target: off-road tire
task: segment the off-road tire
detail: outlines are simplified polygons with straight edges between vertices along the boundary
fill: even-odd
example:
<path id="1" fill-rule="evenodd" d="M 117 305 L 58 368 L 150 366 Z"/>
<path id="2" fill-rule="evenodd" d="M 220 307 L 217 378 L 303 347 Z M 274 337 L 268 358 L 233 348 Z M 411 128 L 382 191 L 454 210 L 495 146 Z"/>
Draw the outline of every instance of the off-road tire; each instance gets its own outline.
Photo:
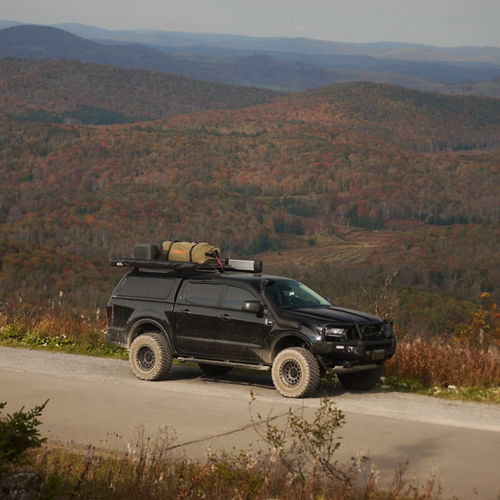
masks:
<path id="1" fill-rule="evenodd" d="M 204 376 L 209 377 L 215 377 L 224 375 L 230 372 L 233 367 L 229 366 L 217 365 L 198 363 L 199 367 L 203 373 Z"/>
<path id="2" fill-rule="evenodd" d="M 167 340 L 163 334 L 156 332 L 150 332 L 139 335 L 132 343 L 129 353 L 129 361 L 135 375 L 141 380 L 154 381 L 166 378 L 171 369 L 172 361 L 172 353 Z"/>
<path id="3" fill-rule="evenodd" d="M 380 380 L 383 367 L 381 366 L 373 369 L 350 373 L 339 373 L 338 377 L 343 387 L 348 390 L 361 391 L 367 391 L 373 388 Z"/>
<path id="4" fill-rule="evenodd" d="M 294 398 L 299 398 L 308 396 L 313 394 L 317 387 L 319 382 L 319 368 L 317 360 L 309 350 L 299 347 L 292 347 L 283 350 L 275 357 L 272 367 L 272 377 L 274 385 L 278 392 L 285 397 Z"/>

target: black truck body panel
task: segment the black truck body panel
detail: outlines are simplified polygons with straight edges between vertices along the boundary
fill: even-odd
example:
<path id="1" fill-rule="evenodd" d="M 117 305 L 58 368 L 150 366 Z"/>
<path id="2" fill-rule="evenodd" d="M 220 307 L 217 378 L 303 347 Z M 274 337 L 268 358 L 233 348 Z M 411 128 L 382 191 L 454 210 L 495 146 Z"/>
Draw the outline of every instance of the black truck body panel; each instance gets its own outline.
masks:
<path id="1" fill-rule="evenodd" d="M 281 349 L 293 346 L 304 347 L 314 354 L 323 368 L 348 371 L 368 369 L 381 364 L 395 353 L 396 344 L 392 323 L 367 313 L 336 307 L 318 298 L 316 304 L 301 298 L 301 284 L 288 278 L 265 275 L 233 272 L 133 269 L 122 278 L 113 292 L 108 305 L 108 318 L 107 341 L 129 348 L 136 337 L 142 333 L 154 331 L 161 332 L 168 340 L 173 356 L 182 359 L 205 360 L 210 363 L 235 366 L 268 367 Z M 286 295 L 291 304 L 284 305 L 281 295 Z"/>

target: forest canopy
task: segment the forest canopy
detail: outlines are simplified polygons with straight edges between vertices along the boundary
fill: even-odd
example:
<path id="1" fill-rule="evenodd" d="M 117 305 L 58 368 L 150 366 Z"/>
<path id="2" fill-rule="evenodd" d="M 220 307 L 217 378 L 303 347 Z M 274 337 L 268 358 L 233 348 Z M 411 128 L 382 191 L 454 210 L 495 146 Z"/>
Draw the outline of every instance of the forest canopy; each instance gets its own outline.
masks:
<path id="1" fill-rule="evenodd" d="M 288 261 L 287 271 L 348 302 L 355 301 L 346 288 L 346 282 L 358 283 L 352 289 L 381 285 L 388 275 L 394 275 L 394 286 L 399 289 L 407 311 L 424 307 L 437 296 L 453 310 L 460 301 L 473 302 L 484 290 L 499 298 L 500 140 L 500 99 L 438 95 L 367 83 L 342 84 L 286 96 L 264 95 L 253 89 L 224 96 L 214 93 L 213 108 L 239 108 L 202 110 L 206 97 L 197 83 L 181 87 L 199 104 L 169 112 L 166 93 L 166 108 L 143 108 L 139 101 L 130 101 L 115 93 L 111 105 L 100 100 L 98 91 L 94 100 L 55 93 L 52 99 L 28 89 L 23 99 L 12 75 L 3 77 L 0 98 L 3 119 L 0 123 L 0 206 L 1 242 L 0 302 L 23 300 L 46 303 L 62 292 L 69 305 L 103 306 L 119 273 L 106 266 L 111 256 L 129 255 L 134 242 L 185 239 L 214 242 L 230 256 L 248 256 L 266 252 L 272 270 Z M 143 111 L 140 123 L 91 125 L 37 121 L 26 109 L 52 114 L 105 109 L 134 120 Z M 77 70 L 80 63 L 53 62 L 55 72 Z M 19 81 L 31 81 L 38 73 L 27 66 Z M 130 71 L 142 79 L 161 77 Z M 145 114 L 160 120 L 145 122 Z M 3 68 L 16 62 L 3 60 Z M 323 262 L 322 272 L 313 265 Z M 95 66 L 96 75 L 105 70 Z"/>

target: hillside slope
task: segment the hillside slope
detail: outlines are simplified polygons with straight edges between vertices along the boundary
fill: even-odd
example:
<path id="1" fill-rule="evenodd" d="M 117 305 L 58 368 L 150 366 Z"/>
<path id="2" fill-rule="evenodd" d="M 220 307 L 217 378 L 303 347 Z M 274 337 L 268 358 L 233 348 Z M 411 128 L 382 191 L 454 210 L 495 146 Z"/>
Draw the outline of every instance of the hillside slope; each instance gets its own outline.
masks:
<path id="1" fill-rule="evenodd" d="M 0 301 L 22 296 L 24 301 L 49 301 L 61 290 L 69 303 L 92 305 L 104 300 L 118 274 L 106 268 L 106 260 L 113 255 L 127 255 L 135 242 L 174 238 L 215 242 L 233 257 L 268 251 L 283 253 L 303 249 L 304 255 L 339 254 L 331 259 L 314 258 L 305 272 L 292 266 L 300 257 L 290 255 L 285 272 L 316 282 L 325 294 L 337 297 L 351 293 L 360 298 L 352 283 L 356 281 L 365 289 L 397 270 L 396 286 L 408 290 L 406 301 L 419 308 L 443 303 L 457 310 L 456 300 L 475 300 L 481 291 L 491 291 L 499 300 L 500 178 L 500 102 L 494 99 L 439 96 L 374 84 L 345 84 L 287 96 L 247 108 L 186 114 L 150 123 L 104 127 L 25 123 L 3 121 L 0 131 L 0 210 L 2 266 L 0 277 Z M 441 308 L 436 325 L 448 317 Z"/>
<path id="2" fill-rule="evenodd" d="M 64 122 L 100 124 L 145 121 L 169 117 L 182 113 L 189 113 L 218 108 L 220 109 L 242 107 L 270 100 L 280 94 L 268 90 L 197 81 L 193 79 L 163 73 L 63 60 L 33 60 L 0 58 L 0 116 L 25 121 Z"/>
<path id="3" fill-rule="evenodd" d="M 338 143 L 352 143 L 366 146 L 370 149 L 382 144 L 390 144 L 397 148 L 417 151 L 462 150 L 485 148 L 496 149 L 499 145 L 500 99 L 465 96 L 448 96 L 410 90 L 399 87 L 359 82 L 334 85 L 292 95 L 287 95 L 261 106 L 246 110 L 247 120 L 266 130 L 281 128 L 296 129 L 297 133 L 323 140 L 332 146 Z M 242 115 L 235 113 L 226 113 L 222 119 L 227 126 L 237 128 L 242 126 Z M 208 126 L 217 123 L 218 117 L 209 115 L 196 117 L 200 125 Z"/>

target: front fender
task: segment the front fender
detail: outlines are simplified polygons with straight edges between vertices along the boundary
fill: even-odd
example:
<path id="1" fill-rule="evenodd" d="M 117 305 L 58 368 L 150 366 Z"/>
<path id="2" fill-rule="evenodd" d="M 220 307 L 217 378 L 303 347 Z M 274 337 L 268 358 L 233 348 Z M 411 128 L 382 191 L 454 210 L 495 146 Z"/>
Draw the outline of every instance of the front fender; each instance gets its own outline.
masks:
<path id="1" fill-rule="evenodd" d="M 310 348 L 312 344 L 312 340 L 307 335 L 300 331 L 294 330 L 284 330 L 274 335 L 271 343 L 264 353 L 265 357 L 265 362 L 272 364 L 275 357 L 282 349 L 289 347 L 298 347 L 303 346 Z"/>

